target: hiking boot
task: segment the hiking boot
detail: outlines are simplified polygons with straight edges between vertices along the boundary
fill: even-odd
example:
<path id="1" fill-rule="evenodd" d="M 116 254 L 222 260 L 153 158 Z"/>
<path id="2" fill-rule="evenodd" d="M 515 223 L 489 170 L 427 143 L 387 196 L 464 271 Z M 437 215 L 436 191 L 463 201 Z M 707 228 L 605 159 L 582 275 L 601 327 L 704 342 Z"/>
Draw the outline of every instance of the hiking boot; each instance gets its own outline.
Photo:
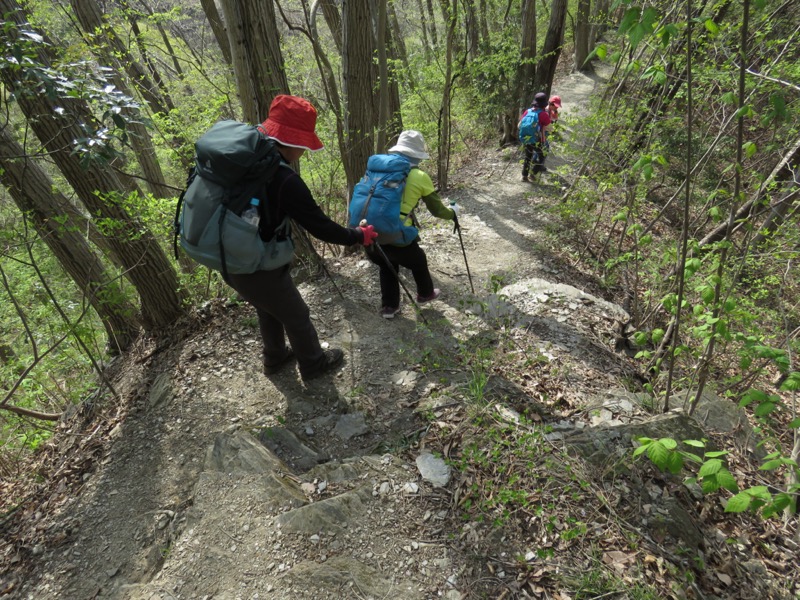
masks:
<path id="1" fill-rule="evenodd" d="M 315 379 L 336 368 L 343 362 L 344 352 L 340 349 L 325 350 L 322 359 L 318 365 L 306 373 L 301 372 L 302 379 L 305 381 Z"/>
<path id="2" fill-rule="evenodd" d="M 521 179 L 523 183 L 524 182 L 530 182 L 530 180 L 527 175 L 523 175 Z"/>
<path id="3" fill-rule="evenodd" d="M 275 374 L 295 358 L 292 348 L 286 347 L 286 354 L 281 360 L 271 363 L 267 363 L 265 359 L 263 362 L 263 371 L 264 375 L 268 375 Z"/>
<path id="4" fill-rule="evenodd" d="M 423 296 L 419 295 L 417 297 L 417 301 L 420 305 L 432 301 L 439 297 L 441 293 L 440 289 L 435 288 L 431 294 L 427 296 Z"/>
<path id="5" fill-rule="evenodd" d="M 393 319 L 395 315 L 400 312 L 400 307 L 394 307 L 384 306 L 380 311 L 381 316 L 386 319 Z"/>

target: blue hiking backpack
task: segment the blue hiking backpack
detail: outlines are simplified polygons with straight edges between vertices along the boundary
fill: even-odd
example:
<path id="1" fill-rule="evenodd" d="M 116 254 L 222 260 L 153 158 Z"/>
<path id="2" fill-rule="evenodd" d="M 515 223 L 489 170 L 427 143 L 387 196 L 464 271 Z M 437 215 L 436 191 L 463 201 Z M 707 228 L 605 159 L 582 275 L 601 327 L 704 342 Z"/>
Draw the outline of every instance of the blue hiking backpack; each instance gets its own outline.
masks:
<path id="1" fill-rule="evenodd" d="M 408 214 L 401 214 L 401 204 L 407 178 L 412 166 L 407 158 L 398 154 L 375 154 L 368 159 L 366 175 L 355 185 L 349 207 L 349 225 L 356 228 L 364 218 L 373 227 L 378 234 L 376 241 L 381 244 L 387 244 L 401 246 L 408 245 L 418 237 L 418 229 L 413 226 L 407 226 L 403 224 Z"/>
<path id="2" fill-rule="evenodd" d="M 212 269 L 221 271 L 224 279 L 228 280 L 228 274 L 246 274 L 261 270 L 275 269 L 288 263 L 294 255 L 294 246 L 291 236 L 291 225 L 287 216 L 276 228 L 274 237 L 266 243 L 260 238 L 259 225 L 247 221 L 240 216 L 250 203 L 251 198 L 259 198 L 263 208 L 265 188 L 275 175 L 281 160 L 273 140 L 267 138 L 258 127 L 226 119 L 217 123 L 196 142 L 195 166 L 190 172 L 186 188 L 179 199 L 174 222 L 176 259 L 178 240 L 186 253 L 194 260 Z"/>
<path id="3" fill-rule="evenodd" d="M 519 138 L 521 143 L 527 145 L 535 144 L 540 141 L 540 133 L 541 129 L 539 123 L 539 114 L 545 109 L 534 107 L 530 107 L 523 115 L 519 123 Z"/>

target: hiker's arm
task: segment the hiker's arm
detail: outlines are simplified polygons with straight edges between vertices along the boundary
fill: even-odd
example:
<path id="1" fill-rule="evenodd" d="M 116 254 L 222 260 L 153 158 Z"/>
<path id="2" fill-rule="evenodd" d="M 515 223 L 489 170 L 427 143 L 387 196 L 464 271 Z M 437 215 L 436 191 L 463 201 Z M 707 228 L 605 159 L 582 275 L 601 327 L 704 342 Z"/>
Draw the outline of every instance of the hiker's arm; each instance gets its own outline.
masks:
<path id="1" fill-rule="evenodd" d="M 422 197 L 422 200 L 431 214 L 438 218 L 449 220 L 454 220 L 455 216 L 455 212 L 450 208 L 445 206 L 438 193 L 435 191 L 427 195 Z"/>
<path id="2" fill-rule="evenodd" d="M 286 180 L 281 189 L 281 206 L 286 213 L 313 236 L 325 242 L 341 245 L 353 245 L 362 243 L 364 234 L 357 228 L 347 228 L 340 225 L 328 217 L 317 204 L 307 186 L 299 176 L 293 175 Z"/>
<path id="3" fill-rule="evenodd" d="M 406 214 L 411 211 L 405 206 L 407 197 L 416 198 L 421 199 L 425 204 L 429 212 L 436 217 L 447 220 L 454 220 L 454 212 L 445 206 L 435 189 L 429 175 L 420 169 L 412 169 L 409 174 L 407 181 L 407 192 L 404 196 L 404 201 L 401 212 Z M 418 200 L 413 203 L 416 206 Z"/>

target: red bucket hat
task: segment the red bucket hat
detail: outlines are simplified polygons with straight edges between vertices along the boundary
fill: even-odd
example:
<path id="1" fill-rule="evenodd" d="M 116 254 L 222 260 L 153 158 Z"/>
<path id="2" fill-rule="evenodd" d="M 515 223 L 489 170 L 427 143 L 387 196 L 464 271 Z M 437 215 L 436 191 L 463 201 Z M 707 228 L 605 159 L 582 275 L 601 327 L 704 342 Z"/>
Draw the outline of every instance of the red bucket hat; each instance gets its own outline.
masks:
<path id="1" fill-rule="evenodd" d="M 278 95 L 272 101 L 267 119 L 262 123 L 262 128 L 267 136 L 286 146 L 301 148 L 316 152 L 324 147 L 315 133 L 317 111 L 310 102 L 300 97 L 288 95 Z"/>

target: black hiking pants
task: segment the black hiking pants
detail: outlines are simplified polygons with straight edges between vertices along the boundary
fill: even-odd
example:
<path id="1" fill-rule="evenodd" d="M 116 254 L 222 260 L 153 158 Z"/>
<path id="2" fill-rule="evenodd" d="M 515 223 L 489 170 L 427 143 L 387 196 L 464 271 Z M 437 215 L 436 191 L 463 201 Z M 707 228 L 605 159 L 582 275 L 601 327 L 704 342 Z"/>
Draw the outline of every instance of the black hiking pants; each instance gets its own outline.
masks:
<path id="1" fill-rule="evenodd" d="M 524 146 L 524 158 L 522 172 L 522 177 L 527 177 L 530 173 L 534 175 L 545 171 L 544 163 L 545 159 L 545 153 L 541 141 L 534 144 L 529 144 Z M 531 163 L 533 163 L 533 166 L 531 170 Z"/>
<path id="2" fill-rule="evenodd" d="M 391 268 L 387 265 L 386 261 L 377 249 L 368 248 L 367 255 L 371 261 L 379 266 L 380 270 L 381 301 L 383 307 L 396 308 L 400 306 L 400 285 L 396 274 L 401 266 L 411 270 L 416 285 L 418 296 L 427 297 L 433 293 L 433 283 L 428 266 L 426 254 L 419 244 L 419 240 L 415 239 L 411 244 L 404 246 L 381 245 L 383 251 L 391 264 Z"/>
<path id="3" fill-rule="evenodd" d="M 266 271 L 262 270 L 251 274 L 239 275 L 229 274 L 229 284 L 249 303 L 256 308 L 263 345 L 263 360 L 265 365 L 280 363 L 286 356 L 286 340 L 287 336 L 296 357 L 301 375 L 313 372 L 325 359 L 316 330 L 311 321 L 309 309 L 291 278 L 288 265 L 277 269 Z"/>

